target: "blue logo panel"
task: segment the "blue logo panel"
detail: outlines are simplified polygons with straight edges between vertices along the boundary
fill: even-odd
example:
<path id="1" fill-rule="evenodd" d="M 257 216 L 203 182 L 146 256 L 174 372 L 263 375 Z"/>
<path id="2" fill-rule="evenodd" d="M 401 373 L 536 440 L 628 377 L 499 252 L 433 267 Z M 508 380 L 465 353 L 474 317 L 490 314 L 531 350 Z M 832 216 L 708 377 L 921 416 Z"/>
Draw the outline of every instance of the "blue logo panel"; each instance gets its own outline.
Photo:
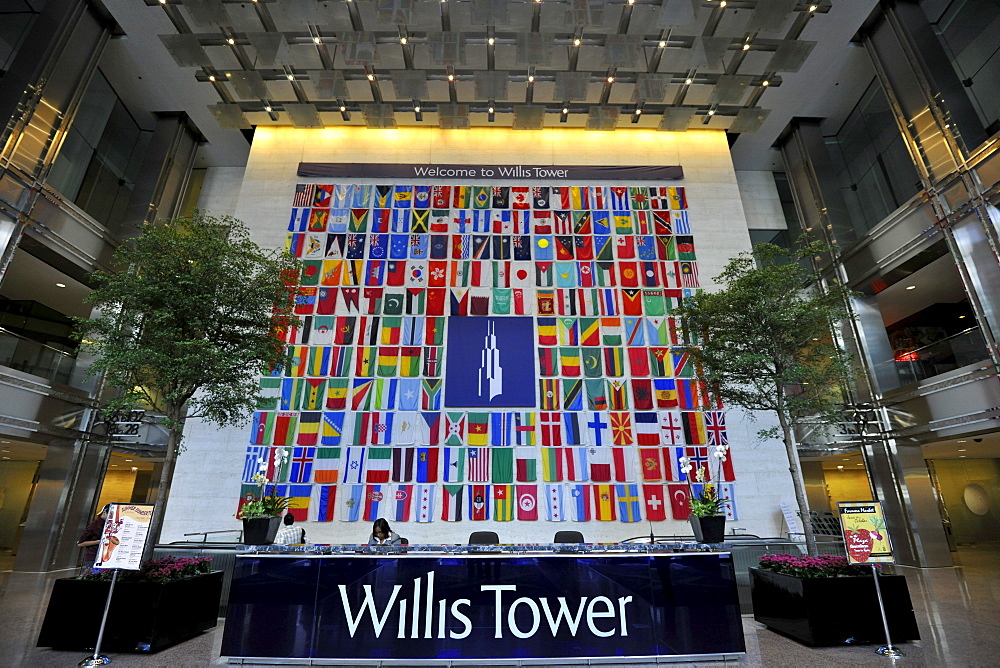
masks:
<path id="1" fill-rule="evenodd" d="M 531 317 L 451 317 L 448 322 L 445 394 L 445 406 L 451 408 L 465 407 L 482 408 L 517 407 L 532 408 L 536 406 L 535 396 L 534 325 Z"/>

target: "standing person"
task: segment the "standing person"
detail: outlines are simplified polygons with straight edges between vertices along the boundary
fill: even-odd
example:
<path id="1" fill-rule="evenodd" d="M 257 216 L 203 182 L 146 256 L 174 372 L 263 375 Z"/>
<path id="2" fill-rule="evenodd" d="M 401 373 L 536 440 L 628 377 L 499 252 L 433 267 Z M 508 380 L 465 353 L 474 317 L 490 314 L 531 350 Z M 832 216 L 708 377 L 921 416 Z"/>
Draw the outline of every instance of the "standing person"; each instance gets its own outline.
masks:
<path id="1" fill-rule="evenodd" d="M 84 548 L 83 559 L 83 572 L 91 570 L 97 557 L 98 546 L 100 542 L 103 530 L 108 514 L 110 504 L 106 504 L 100 511 L 97 516 L 84 530 L 78 540 L 77 547 Z"/>
<path id="2" fill-rule="evenodd" d="M 389 524 L 384 518 L 377 518 L 373 524 L 373 530 L 368 542 L 369 545 L 399 545 L 403 542 L 400 536 L 391 531 Z"/>
<path id="3" fill-rule="evenodd" d="M 305 542 L 305 531 L 303 527 L 294 526 L 295 519 L 292 513 L 287 513 L 283 519 L 283 525 L 278 531 L 274 540 L 274 544 L 299 544 Z"/>

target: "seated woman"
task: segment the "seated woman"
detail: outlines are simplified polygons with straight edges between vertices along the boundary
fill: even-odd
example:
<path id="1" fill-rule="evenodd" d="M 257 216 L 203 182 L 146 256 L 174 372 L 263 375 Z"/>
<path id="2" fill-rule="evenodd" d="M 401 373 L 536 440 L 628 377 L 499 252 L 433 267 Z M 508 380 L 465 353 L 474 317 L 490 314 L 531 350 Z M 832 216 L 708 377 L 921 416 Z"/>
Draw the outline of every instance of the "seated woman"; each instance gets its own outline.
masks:
<path id="1" fill-rule="evenodd" d="M 383 518 L 377 518 L 373 524 L 373 531 L 368 541 L 368 545 L 398 545 L 402 544 L 402 538 L 391 530 L 387 521 Z"/>

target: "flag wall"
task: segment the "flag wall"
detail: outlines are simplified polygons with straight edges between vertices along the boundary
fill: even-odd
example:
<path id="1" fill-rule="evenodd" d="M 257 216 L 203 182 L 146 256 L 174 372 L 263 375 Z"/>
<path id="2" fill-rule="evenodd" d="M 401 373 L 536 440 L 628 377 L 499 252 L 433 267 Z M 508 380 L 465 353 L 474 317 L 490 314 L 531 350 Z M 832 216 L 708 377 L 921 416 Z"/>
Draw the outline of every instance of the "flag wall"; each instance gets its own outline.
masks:
<path id="1" fill-rule="evenodd" d="M 720 468 L 714 458 L 715 446 L 729 444 L 723 406 L 711 405 L 672 313 L 683 299 L 699 291 L 695 236 L 683 187 L 553 186 L 479 186 L 335 183 L 298 185 L 291 203 L 286 250 L 303 261 L 302 294 L 295 307 L 302 326 L 283 333 L 291 362 L 260 381 L 263 400 L 253 418 L 242 479 L 245 488 L 259 469 L 276 485 L 296 485 L 296 512 L 315 521 L 360 521 L 377 513 L 401 521 L 466 521 L 490 517 L 504 521 L 632 521 L 665 519 L 663 486 L 687 482 L 678 458 L 686 456 L 725 485 L 735 513 L 734 471 L 731 453 Z M 498 325 L 489 330 L 500 345 L 482 350 L 500 357 L 507 375 L 517 374 L 517 393 L 502 391 L 499 403 L 463 404 L 462 370 L 481 364 L 480 351 L 449 348 L 449 331 L 464 332 L 476 318 Z M 512 350 L 525 354 L 510 368 Z"/>

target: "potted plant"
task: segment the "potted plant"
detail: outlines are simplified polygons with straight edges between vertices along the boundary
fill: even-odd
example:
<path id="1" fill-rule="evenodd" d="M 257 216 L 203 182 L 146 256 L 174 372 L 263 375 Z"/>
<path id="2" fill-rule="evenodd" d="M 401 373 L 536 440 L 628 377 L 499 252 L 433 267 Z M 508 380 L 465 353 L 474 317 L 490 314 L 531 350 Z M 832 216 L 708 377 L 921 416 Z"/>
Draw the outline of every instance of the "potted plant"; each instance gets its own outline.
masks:
<path id="1" fill-rule="evenodd" d="M 101 646 L 102 650 L 121 652 L 156 652 L 196 636 L 217 624 L 224 572 L 212 570 L 210 557 L 184 558 L 169 556 L 145 562 L 139 571 L 120 570 L 113 594 Z M 85 650 L 93 647 L 98 635 L 101 617 L 100 612 L 107 597 L 113 569 L 87 571 L 78 577 L 59 579 L 55 581 L 36 646 L 65 650 Z M 99 614 L 80 614 L 97 608 Z"/>
<path id="2" fill-rule="evenodd" d="M 258 458 L 259 471 L 251 479 L 260 485 L 260 493 L 243 501 L 235 517 L 243 521 L 243 543 L 247 545 L 266 545 L 272 543 L 280 526 L 283 514 L 288 508 L 291 501 L 290 497 L 278 496 L 273 485 L 268 489 L 269 481 L 265 474 L 269 463 L 263 458 Z M 275 448 L 273 456 L 273 470 L 280 470 L 289 456 L 286 448 Z"/>
<path id="3" fill-rule="evenodd" d="M 706 467 L 699 466 L 692 474 L 693 466 L 689 457 L 685 456 L 678 460 L 688 482 L 689 492 L 688 496 L 690 513 L 689 518 L 696 540 L 700 543 L 710 544 L 724 542 L 724 537 L 726 516 L 725 512 L 728 500 L 719 496 L 715 485 L 710 482 L 706 483 Z M 712 453 L 716 462 L 715 479 L 721 479 L 722 465 L 726 459 L 729 445 L 720 444 L 712 447 Z M 698 490 L 691 482 L 693 476 L 698 485 Z"/>
<path id="4" fill-rule="evenodd" d="M 696 538 L 698 542 L 708 544 L 724 542 L 725 523 L 726 519 L 725 514 L 726 499 L 718 497 L 714 485 L 707 484 L 702 487 L 702 492 L 690 497 L 690 514 L 689 519 Z"/>
<path id="5" fill-rule="evenodd" d="M 785 554 L 768 554 L 761 557 L 758 567 L 749 569 L 754 619 L 772 629 L 787 635 L 807 645 L 825 646 L 856 642 L 885 642 L 884 631 L 871 567 L 849 565 L 847 557 L 834 555 L 804 556 Z M 899 575 L 880 575 L 879 580 L 892 642 L 920 639 L 905 579 Z"/>

